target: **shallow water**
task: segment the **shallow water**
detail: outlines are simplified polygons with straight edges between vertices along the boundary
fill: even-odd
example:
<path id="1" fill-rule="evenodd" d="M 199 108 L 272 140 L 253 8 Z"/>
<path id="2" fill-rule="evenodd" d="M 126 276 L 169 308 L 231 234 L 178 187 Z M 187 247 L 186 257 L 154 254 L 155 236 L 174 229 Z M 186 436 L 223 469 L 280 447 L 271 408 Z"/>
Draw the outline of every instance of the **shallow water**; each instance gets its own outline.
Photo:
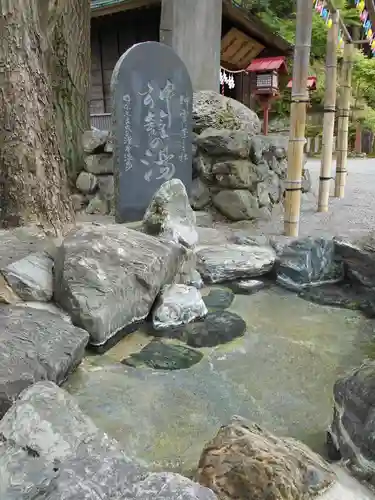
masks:
<path id="1" fill-rule="evenodd" d="M 138 351 L 149 341 L 143 332 L 139 332 L 126 338 L 104 356 L 88 358 L 66 384 L 67 390 L 75 396 L 83 410 L 102 428 L 121 442 L 128 454 L 138 457 L 155 468 L 173 469 L 187 474 L 196 467 L 203 445 L 214 436 L 220 426 L 236 414 L 249 418 L 272 431 L 300 439 L 320 453 L 324 450 L 325 430 L 330 421 L 332 408 L 332 387 L 338 376 L 361 362 L 367 353 L 372 353 L 373 323 L 355 312 L 315 305 L 279 288 L 272 288 L 251 296 L 237 295 L 229 310 L 239 314 L 247 321 L 248 331 L 244 337 L 233 342 L 213 349 L 203 349 L 205 356 L 201 362 L 189 369 L 171 372 L 163 372 L 145 368 L 131 368 L 117 363 L 132 352 Z"/>

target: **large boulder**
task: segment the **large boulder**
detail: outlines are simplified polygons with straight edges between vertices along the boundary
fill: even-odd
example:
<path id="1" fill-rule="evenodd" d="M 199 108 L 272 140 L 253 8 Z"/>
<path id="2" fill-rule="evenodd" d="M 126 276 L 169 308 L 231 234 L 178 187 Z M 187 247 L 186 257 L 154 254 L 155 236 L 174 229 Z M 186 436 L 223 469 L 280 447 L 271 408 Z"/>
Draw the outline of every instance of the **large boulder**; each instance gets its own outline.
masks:
<path id="1" fill-rule="evenodd" d="M 375 361 L 366 361 L 363 365 L 337 380 L 334 387 L 334 406 L 333 419 L 328 434 L 328 441 L 329 449 L 332 458 L 347 460 L 355 472 L 375 486 L 375 382 Z"/>
<path id="2" fill-rule="evenodd" d="M 250 137 L 245 132 L 241 131 L 226 129 L 218 129 L 210 128 L 204 130 L 198 137 L 196 141 L 200 151 L 206 155 L 213 157 L 228 156 L 232 158 L 238 158 L 247 159 L 250 151 Z"/>
<path id="3" fill-rule="evenodd" d="M 335 477 L 328 465 L 318 456 L 301 443 L 292 439 L 278 438 L 255 424 L 236 417 L 227 425 L 222 427 L 214 439 L 206 445 L 202 453 L 196 478 L 199 483 L 211 489 L 217 496 L 219 500 L 232 500 L 233 498 L 257 500 L 269 499 L 276 500 L 286 499 L 293 500 L 311 499 L 334 483 Z"/>
<path id="4" fill-rule="evenodd" d="M 197 244 L 198 236 L 196 229 L 196 221 L 194 212 L 190 205 L 187 193 L 184 184 L 178 179 L 173 179 L 164 183 L 154 195 L 144 216 L 143 223 L 144 230 L 149 234 L 156 236 L 161 236 L 169 240 L 189 248 L 193 247 Z"/>
<path id="5" fill-rule="evenodd" d="M 276 255 L 273 249 L 269 247 L 237 245 L 233 244 L 223 244 L 219 246 L 209 246 L 199 247 L 197 251 L 198 264 L 197 268 L 206 282 L 213 283 L 217 283 L 260 276 L 271 271 L 275 263 Z"/>
<path id="6" fill-rule="evenodd" d="M 215 163 L 212 167 L 212 173 L 215 184 L 228 189 L 249 189 L 253 187 L 259 179 L 259 176 L 257 171 L 257 167 L 248 160 L 226 160 Z"/>
<path id="7" fill-rule="evenodd" d="M 105 153 L 97 154 L 90 155 L 85 158 L 85 170 L 90 173 L 96 175 L 104 175 L 113 174 L 114 170 L 113 163 L 113 155 Z"/>
<path id="8" fill-rule="evenodd" d="M 246 499 L 261 500 L 367 500 L 373 498 L 372 493 L 357 483 L 342 469 L 333 469 L 320 457 L 299 441 L 288 438 L 279 438 L 256 425 L 236 416 L 228 425 L 222 427 L 214 439 L 206 445 L 201 457 L 196 478 L 203 485 L 210 488 L 217 496 L 218 500 Z"/>
<path id="9" fill-rule="evenodd" d="M 151 473 L 134 460 L 123 453 L 118 444 L 97 428 L 92 421 L 82 413 L 73 398 L 53 384 L 44 382 L 36 384 L 22 393 L 20 400 L 11 408 L 0 423 L 0 491 L 2 500 L 12 500 L 37 498 L 41 500 L 81 500 L 106 499 L 151 500 L 155 498 L 162 500 L 215 500 L 215 495 L 209 490 L 177 474 L 167 473 Z"/>
<path id="10" fill-rule="evenodd" d="M 25 388 L 41 380 L 50 380 L 58 384 L 62 383 L 67 377 L 81 362 L 88 340 L 88 333 L 73 326 L 60 315 L 51 313 L 45 310 L 13 306 L 0 306 L 0 339 L 1 343 L 0 358 L 0 418 L 6 412 L 13 402 Z"/>
<path id="11" fill-rule="evenodd" d="M 194 287 L 181 284 L 168 285 L 163 288 L 158 298 L 153 311 L 153 325 L 155 329 L 163 329 L 177 327 L 191 322 L 197 319 L 205 317 L 208 312 L 200 292 Z"/>
<path id="12" fill-rule="evenodd" d="M 244 131 L 247 135 L 252 136 L 260 133 L 261 123 L 256 113 L 238 101 L 224 96 L 216 92 L 206 90 L 194 93 L 193 104 L 193 114 L 194 130 L 198 132 L 208 128 L 240 130 Z"/>
<path id="13" fill-rule="evenodd" d="M 342 259 L 345 264 L 348 276 L 352 280 L 365 286 L 371 288 L 375 288 L 375 232 L 371 232 L 358 240 L 351 241 L 341 238 L 336 238 L 334 241 L 336 254 Z"/>
<path id="14" fill-rule="evenodd" d="M 114 336 L 147 316 L 162 286 L 172 282 L 182 262 L 185 252 L 182 247 L 124 227 L 120 225 L 88 225 L 77 229 L 67 236 L 58 250 L 55 262 L 55 300 L 70 314 L 74 324 L 85 328 L 90 334 L 90 343 L 97 347 L 103 346 Z"/>
<path id="15" fill-rule="evenodd" d="M 213 204 L 217 210 L 229 219 L 233 221 L 238 221 L 258 219 L 268 219 L 271 213 L 268 213 L 259 207 L 258 198 L 247 190 L 241 190 L 222 190 L 213 197 Z"/>
<path id="16" fill-rule="evenodd" d="M 309 237 L 299 240 L 295 240 L 284 246 L 282 252 L 279 256 L 279 265 L 277 271 L 277 282 L 281 285 L 289 289 L 298 291 L 308 287 L 326 283 L 339 282 L 343 277 L 343 270 L 342 263 L 336 259 L 334 244 L 333 240 L 329 240 L 322 238 L 313 238 Z"/>

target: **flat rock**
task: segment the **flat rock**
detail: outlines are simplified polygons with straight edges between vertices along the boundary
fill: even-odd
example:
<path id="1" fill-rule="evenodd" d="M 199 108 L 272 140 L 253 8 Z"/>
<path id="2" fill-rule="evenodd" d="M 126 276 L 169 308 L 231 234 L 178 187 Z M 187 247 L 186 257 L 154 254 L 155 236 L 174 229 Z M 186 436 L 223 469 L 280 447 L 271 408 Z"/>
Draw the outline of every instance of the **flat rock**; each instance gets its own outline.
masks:
<path id="1" fill-rule="evenodd" d="M 174 284 L 163 287 L 154 307 L 152 315 L 154 328 L 158 330 L 176 327 L 187 324 L 197 319 L 203 318 L 208 312 L 200 292 L 194 287 L 181 284 Z"/>
<path id="2" fill-rule="evenodd" d="M 93 225 L 79 228 L 68 235 L 58 250 L 55 263 L 55 301 L 71 315 L 73 323 L 86 329 L 90 334 L 90 343 L 97 347 L 105 345 L 107 341 L 130 326 L 145 318 L 148 314 L 161 288 L 165 285 L 172 282 L 184 257 L 184 249 L 180 246 L 159 240 L 151 236 L 117 225 L 97 226 Z"/>
<path id="3" fill-rule="evenodd" d="M 336 259 L 334 241 L 321 238 L 308 238 L 293 241 L 289 244 L 283 247 L 282 252 L 279 256 L 279 265 L 277 271 L 277 282 L 281 285 L 289 289 L 298 291 L 307 287 L 328 282 L 339 282 L 344 276 L 342 263 Z"/>
<path id="4" fill-rule="evenodd" d="M 97 175 L 104 175 L 113 174 L 114 169 L 113 166 L 113 155 L 105 153 L 98 154 L 90 155 L 85 158 L 85 170 L 90 173 Z"/>
<path id="5" fill-rule="evenodd" d="M 234 294 L 231 290 L 227 289 L 213 288 L 215 289 L 210 290 L 209 294 L 203 297 L 204 302 L 208 309 L 225 309 L 229 307 L 232 303 L 234 299 Z"/>
<path id="6" fill-rule="evenodd" d="M 51 300 L 53 295 L 53 271 L 54 261 L 46 252 L 33 253 L 25 257 L 10 264 L 2 269 L 2 273 L 14 292 L 24 301 L 43 301 L 47 302 Z"/>
<path id="7" fill-rule="evenodd" d="M 41 380 L 50 380 L 58 384 L 62 383 L 67 377 L 81 362 L 88 340 L 88 335 L 85 331 L 75 327 L 66 321 L 60 316 L 44 310 L 33 309 L 28 307 L 2 306 L 0 310 L 0 337 L 1 341 L 0 362 L 0 418 L 5 413 L 23 389 Z"/>
<path id="8" fill-rule="evenodd" d="M 266 287 L 266 282 L 259 280 L 239 280 L 231 283 L 230 286 L 234 293 L 239 294 L 243 294 L 250 295 L 262 290 Z"/>
<path id="9" fill-rule="evenodd" d="M 222 427 L 214 439 L 206 445 L 202 453 L 196 478 L 201 484 L 211 489 L 217 496 L 218 500 L 231 500 L 235 498 L 241 499 L 262 500 L 266 498 L 277 500 L 282 499 L 297 500 L 314 498 L 335 483 L 335 475 L 327 463 L 303 444 L 292 439 L 279 438 L 263 429 L 257 425 L 235 416 L 229 424 Z"/>
<path id="10" fill-rule="evenodd" d="M 158 370 L 177 370 L 189 368 L 197 363 L 203 358 L 203 354 L 199 351 L 180 345 L 168 344 L 158 340 L 153 340 L 138 353 L 135 353 L 122 361 L 123 364 L 135 367 L 140 367 L 144 366 Z"/>
<path id="11" fill-rule="evenodd" d="M 224 128 L 244 131 L 247 135 L 252 136 L 260 133 L 261 123 L 256 113 L 238 101 L 227 97 L 213 91 L 203 90 L 194 93 L 193 104 L 193 114 L 194 130 L 201 131 L 209 127 L 220 129 Z"/>
<path id="12" fill-rule="evenodd" d="M 197 267 L 204 280 L 210 283 L 217 283 L 260 276 L 271 271 L 275 263 L 276 255 L 273 249 L 269 247 L 236 245 L 234 244 L 224 244 L 219 247 L 209 246 L 199 247 L 197 251 L 198 262 Z"/>
<path id="13" fill-rule="evenodd" d="M 84 132 L 82 140 L 83 140 L 83 147 L 85 152 L 89 154 L 95 153 L 95 152 L 104 150 L 104 147 L 107 141 L 110 132 L 100 130 L 93 127 L 92 129 Z"/>
<path id="14" fill-rule="evenodd" d="M 250 137 L 245 132 L 241 131 L 225 129 L 218 129 L 210 128 L 203 131 L 197 138 L 197 144 L 200 151 L 211 157 L 215 157 L 228 156 L 232 158 L 238 158 L 247 159 L 250 151 Z"/>
<path id="15" fill-rule="evenodd" d="M 237 190 L 223 190 L 221 191 L 213 197 L 213 204 L 224 216 L 233 221 L 237 221 L 259 219 L 265 219 L 265 213 L 260 208 L 258 198 L 247 190 L 235 189 Z"/>
<path id="16" fill-rule="evenodd" d="M 194 212 L 191 207 L 185 187 L 181 180 L 177 179 L 173 179 L 164 183 L 154 195 L 146 212 L 143 221 L 144 230 L 149 234 L 160 236 L 189 248 L 193 247 L 197 244 L 198 236 L 196 229 L 196 221 Z"/>
<path id="17" fill-rule="evenodd" d="M 375 232 L 370 232 L 369 234 L 355 241 L 350 241 L 339 238 L 335 238 L 334 242 L 336 255 L 340 257 L 344 262 L 348 270 L 349 278 L 361 284 L 370 288 L 375 288 Z"/>
<path id="18" fill-rule="evenodd" d="M 174 328 L 154 333 L 157 335 L 180 340 L 192 347 L 200 348 L 205 347 L 214 347 L 222 344 L 226 344 L 236 338 L 243 336 L 246 331 L 246 323 L 239 315 L 226 311 L 218 310 L 220 311 L 213 311 L 208 313 L 204 320 L 195 322 L 180 328 Z"/>
<path id="19" fill-rule="evenodd" d="M 37 498 L 41 500 L 90 500 L 98 498 L 107 499 L 151 500 L 155 498 L 163 500 L 215 500 L 215 495 L 208 490 L 177 474 L 149 472 L 135 460 L 125 455 L 117 443 L 97 428 L 90 419 L 83 414 L 72 397 L 52 383 L 40 382 L 22 393 L 20 400 L 11 408 L 0 423 L 0 476 L 2 480 L 0 486 L 1 500 L 13 500 Z"/>

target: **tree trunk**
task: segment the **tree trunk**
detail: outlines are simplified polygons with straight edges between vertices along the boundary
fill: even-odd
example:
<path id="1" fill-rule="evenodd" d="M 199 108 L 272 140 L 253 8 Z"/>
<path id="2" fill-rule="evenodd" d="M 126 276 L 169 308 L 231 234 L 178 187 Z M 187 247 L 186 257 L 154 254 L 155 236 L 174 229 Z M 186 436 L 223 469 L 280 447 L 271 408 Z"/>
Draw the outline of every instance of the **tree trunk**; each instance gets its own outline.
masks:
<path id="1" fill-rule="evenodd" d="M 7 228 L 35 222 L 54 229 L 56 233 L 60 232 L 66 224 L 73 220 L 73 212 L 68 191 L 65 163 L 62 156 L 56 130 L 56 115 L 53 102 L 53 90 L 48 71 L 47 56 L 47 36 L 42 30 L 44 19 L 40 11 L 41 0 L 0 0 L 0 176 L 0 227 Z"/>
<path id="2" fill-rule="evenodd" d="M 90 63 L 90 0 L 49 0 L 48 35 L 52 53 L 49 59 L 50 73 L 53 79 L 52 83 L 54 95 L 53 100 L 55 106 L 57 119 L 57 131 L 62 153 L 66 161 L 67 173 L 71 186 L 75 185 L 77 174 L 83 169 L 84 155 L 82 141 L 82 133 L 89 128 L 88 99 Z"/>

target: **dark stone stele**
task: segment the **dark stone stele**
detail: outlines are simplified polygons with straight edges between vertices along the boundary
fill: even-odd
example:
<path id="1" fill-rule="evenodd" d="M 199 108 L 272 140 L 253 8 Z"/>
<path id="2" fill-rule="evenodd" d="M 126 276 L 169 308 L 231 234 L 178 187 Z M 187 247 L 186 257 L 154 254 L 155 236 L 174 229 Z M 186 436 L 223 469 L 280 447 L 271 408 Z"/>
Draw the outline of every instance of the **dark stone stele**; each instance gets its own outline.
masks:
<path id="1" fill-rule="evenodd" d="M 183 62 L 170 47 L 156 42 L 146 42 L 135 45 L 126 51 L 119 60 L 113 72 L 111 84 L 113 107 L 112 117 L 113 121 L 115 192 L 115 210 L 116 222 L 120 223 L 141 220 L 154 194 L 164 182 L 173 178 L 181 179 L 190 194 L 192 179 L 192 86 L 189 74 Z"/>
<path id="2" fill-rule="evenodd" d="M 168 344 L 158 340 L 153 340 L 138 353 L 134 353 L 122 361 L 122 364 L 134 367 L 140 367 L 144 366 L 158 370 L 173 370 L 186 369 L 198 363 L 204 355 L 200 352 L 185 346 Z"/>
<path id="3" fill-rule="evenodd" d="M 246 323 L 239 315 L 225 310 L 219 310 L 211 312 L 202 320 L 178 328 L 174 328 L 162 331 L 154 331 L 152 335 L 168 338 L 177 339 L 184 342 L 188 345 L 195 348 L 212 347 L 230 342 L 236 338 L 243 336 L 246 331 Z"/>
<path id="4" fill-rule="evenodd" d="M 231 290 L 220 288 L 212 289 L 208 295 L 203 297 L 203 301 L 208 309 L 225 309 L 229 307 L 232 303 L 234 299 L 234 294 Z"/>

